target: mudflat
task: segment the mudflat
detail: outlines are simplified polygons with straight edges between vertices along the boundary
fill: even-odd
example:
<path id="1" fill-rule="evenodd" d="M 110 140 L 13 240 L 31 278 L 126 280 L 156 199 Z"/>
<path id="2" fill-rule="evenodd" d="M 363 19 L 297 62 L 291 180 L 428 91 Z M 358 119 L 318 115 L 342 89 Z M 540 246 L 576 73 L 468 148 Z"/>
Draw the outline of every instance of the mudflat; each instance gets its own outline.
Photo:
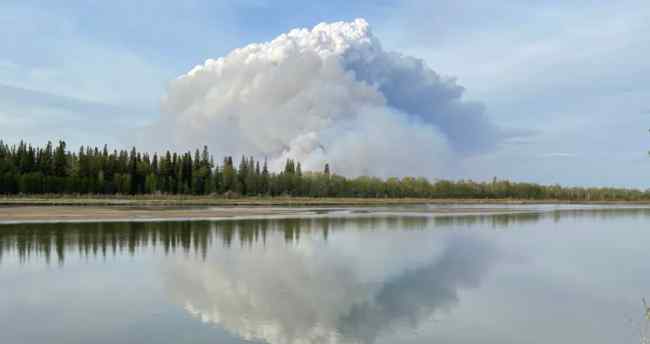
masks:
<path id="1" fill-rule="evenodd" d="M 176 219 L 203 219 L 273 215 L 286 215 L 300 213 L 301 209 L 254 207 L 195 207 L 177 208 L 158 206 L 147 207 L 127 206 L 5 206 L 0 208 L 0 222 L 26 222 L 79 221 L 114 221 L 149 220 L 159 219 L 163 220 Z"/>
<path id="2" fill-rule="evenodd" d="M 132 206 L 248 206 L 378 206 L 428 204 L 446 205 L 450 204 L 459 205 L 469 204 L 474 205 L 480 204 L 488 208 L 492 205 L 559 204 L 636 205 L 650 205 L 649 201 L 575 201 L 548 199 L 499 199 L 485 198 L 481 199 L 471 198 L 369 198 L 347 197 L 296 197 L 288 196 L 258 197 L 252 196 L 231 198 L 207 196 L 171 195 L 108 196 L 60 195 L 24 196 L 0 196 L 0 206 Z"/>
<path id="3" fill-rule="evenodd" d="M 379 207 L 311 207 L 298 206 L 294 207 L 280 206 L 189 206 L 183 207 L 161 206 L 50 206 L 40 205 L 42 206 L 0 206 L 0 223 L 7 223 L 70 222 L 115 221 L 151 221 L 219 219 L 242 217 L 314 215 L 332 212 L 386 213 L 392 213 L 395 209 Z M 509 213 L 517 211 L 500 208 L 491 208 L 487 207 L 448 207 L 400 209 L 399 213 L 409 213 L 413 215 L 423 215 L 480 214 Z"/>

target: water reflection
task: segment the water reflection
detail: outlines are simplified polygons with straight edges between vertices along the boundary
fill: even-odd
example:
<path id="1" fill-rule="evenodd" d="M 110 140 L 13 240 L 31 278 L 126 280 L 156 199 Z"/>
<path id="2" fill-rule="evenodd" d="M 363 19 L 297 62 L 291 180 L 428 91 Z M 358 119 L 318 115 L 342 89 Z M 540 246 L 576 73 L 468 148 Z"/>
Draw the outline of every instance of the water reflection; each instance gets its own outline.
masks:
<path id="1" fill-rule="evenodd" d="M 181 258 L 167 267 L 165 283 L 173 300 L 204 322 L 220 326 L 238 337 L 248 340 L 259 340 L 272 344 L 323 343 L 374 343 L 376 339 L 402 329 L 417 330 L 421 323 L 429 320 L 440 312 L 450 309 L 459 301 L 459 290 L 477 287 L 483 277 L 498 258 L 498 251 L 494 245 L 474 235 L 455 233 L 433 237 L 430 232 L 416 232 L 417 239 L 379 230 L 373 233 L 365 232 L 346 233 L 345 239 L 331 241 L 325 244 L 320 240 L 307 239 L 300 245 L 288 247 L 272 240 L 261 250 L 220 251 L 208 258 L 207 264 L 198 265 Z M 349 241 L 362 243 L 362 251 L 348 245 Z"/>
<path id="2" fill-rule="evenodd" d="M 509 214 L 458 216 L 438 216 L 434 217 L 417 214 L 370 215 L 366 216 L 294 218 L 278 220 L 265 219 L 211 222 L 207 221 L 150 223 L 146 222 L 114 223 L 65 223 L 0 225 L 0 263 L 6 254 L 16 255 L 21 262 L 34 258 L 42 258 L 49 264 L 54 257 L 59 264 L 63 264 L 67 255 L 77 253 L 81 257 L 117 255 L 127 252 L 133 256 L 140 250 L 159 247 L 166 254 L 180 250 L 205 257 L 209 247 L 219 242 L 228 248 L 231 244 L 248 245 L 258 241 L 264 241 L 270 231 L 282 233 L 287 242 L 299 242 L 301 233 L 320 232 L 326 241 L 332 230 L 341 230 L 353 222 L 355 230 L 372 230 L 382 226 L 402 230 L 420 230 L 436 227 L 450 228 L 480 226 L 485 226 L 496 229 L 514 228 L 548 218 L 558 222 L 564 219 L 593 218 L 603 221 L 624 218 L 650 218 L 650 208 L 634 208 L 626 209 L 616 208 L 594 209 L 585 208 L 550 211 L 534 211 Z"/>
<path id="3" fill-rule="evenodd" d="M 429 223 L 429 219 L 422 217 L 392 217 L 344 218 L 299 218 L 278 220 L 264 219 L 260 220 L 176 222 L 149 223 L 145 222 L 109 223 L 62 223 L 40 224 L 17 224 L 0 226 L 0 263 L 4 255 L 15 254 L 22 263 L 32 258 L 44 258 L 49 264 L 54 254 L 60 265 L 64 263 L 66 255 L 77 253 L 82 257 L 90 257 L 127 254 L 134 255 L 146 249 L 161 249 L 167 254 L 180 250 L 205 257 L 210 247 L 218 243 L 229 248 L 233 243 L 242 246 L 251 245 L 259 241 L 264 242 L 269 232 L 280 232 L 287 243 L 298 242 L 302 233 L 320 232 L 326 241 L 331 230 L 343 230 L 351 222 L 356 230 L 372 230 L 381 226 L 410 230 L 425 229 Z"/>
<path id="4" fill-rule="evenodd" d="M 414 212 L 364 213 L 345 216 L 327 214 L 309 218 L 269 219 L 205 222 L 48 224 L 0 225 L 0 280 L 5 287 L 0 295 L 0 337 L 7 342 L 48 342 L 57 343 L 109 341 L 141 342 L 156 336 L 156 342 L 241 343 L 247 340 L 275 344 L 324 343 L 466 343 L 542 342 L 613 343 L 627 334 L 637 334 L 624 323 L 625 308 L 635 309 L 650 284 L 646 273 L 649 209 L 616 209 L 530 210 L 514 214 L 434 217 Z M 36 330 L 32 321 L 49 324 Z M 48 267 L 44 262 L 58 262 L 60 267 Z"/>
<path id="5" fill-rule="evenodd" d="M 482 278 L 497 257 L 497 249 L 485 242 L 467 237 L 456 236 L 448 241 L 442 254 L 425 265 L 413 270 L 407 270 L 395 278 L 387 280 L 373 298 L 362 303 L 354 305 L 347 314 L 338 321 L 339 328 L 343 337 L 350 338 L 350 342 L 372 343 L 383 332 L 405 324 L 417 329 L 423 320 L 427 320 L 439 310 L 449 309 L 459 301 L 458 293 L 461 289 L 478 287 Z"/>

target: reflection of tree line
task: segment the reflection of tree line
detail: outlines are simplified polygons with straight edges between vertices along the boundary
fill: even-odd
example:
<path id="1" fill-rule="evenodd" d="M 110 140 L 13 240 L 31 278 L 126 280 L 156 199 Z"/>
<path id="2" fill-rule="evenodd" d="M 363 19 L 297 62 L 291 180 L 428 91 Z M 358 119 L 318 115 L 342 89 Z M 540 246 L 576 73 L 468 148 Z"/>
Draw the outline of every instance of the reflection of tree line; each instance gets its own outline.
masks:
<path id="1" fill-rule="evenodd" d="M 606 208 L 596 209 L 584 208 L 582 209 L 563 209 L 546 212 L 533 210 L 529 212 L 475 215 L 469 216 L 447 216 L 435 217 L 431 220 L 437 226 L 469 227 L 478 225 L 491 227 L 497 229 L 510 227 L 530 223 L 534 223 L 546 218 L 550 218 L 557 223 L 561 220 L 587 218 L 598 221 L 613 220 L 624 218 L 633 219 L 650 219 L 650 208 Z"/>
<path id="2" fill-rule="evenodd" d="M 527 212 L 525 213 L 496 214 L 490 215 L 455 216 L 448 216 L 436 217 L 432 219 L 436 226 L 468 227 L 475 226 L 488 226 L 492 228 L 498 228 L 509 227 L 515 225 L 519 225 L 527 223 L 537 222 L 543 217 L 543 213 L 535 212 Z"/>
<path id="3" fill-rule="evenodd" d="M 637 209 L 587 209 L 554 211 L 548 213 L 534 212 L 486 215 L 429 217 L 425 216 L 390 216 L 344 217 L 335 218 L 329 217 L 285 219 L 264 219 L 211 222 L 207 221 L 146 223 L 131 222 L 123 223 L 85 223 L 23 224 L 5 225 L 0 227 L 0 261 L 5 254 L 15 253 L 21 262 L 33 257 L 42 257 L 49 263 L 54 254 L 59 263 L 63 263 L 65 256 L 75 251 L 82 257 L 116 255 L 126 253 L 134 256 L 139 250 L 148 248 L 161 249 L 167 254 L 181 250 L 187 254 L 191 253 L 205 257 L 209 248 L 218 240 L 227 248 L 236 242 L 241 246 L 251 246 L 255 243 L 265 243 L 269 232 L 282 232 L 286 243 L 299 242 L 302 233 L 320 232 L 325 241 L 332 232 L 348 229 L 357 230 L 392 229 L 407 230 L 422 230 L 433 227 L 447 228 L 481 226 L 495 228 L 504 228 L 536 222 L 545 217 L 549 217 L 556 221 L 565 218 L 576 218 L 587 217 L 602 220 L 625 218 L 650 218 L 650 209 Z"/>
<path id="4" fill-rule="evenodd" d="M 193 253 L 205 257 L 209 248 L 218 240 L 227 248 L 236 242 L 243 246 L 250 246 L 258 242 L 265 243 L 268 232 L 283 232 L 286 243 L 290 243 L 300 240 L 301 233 L 319 231 L 326 241 L 332 230 L 343 230 L 348 224 L 354 223 L 354 229 L 367 230 L 390 224 L 392 227 L 404 229 L 425 228 L 428 218 L 398 218 L 312 218 L 276 220 L 272 219 L 208 222 L 210 221 L 149 223 L 145 222 L 103 223 L 14 224 L 0 227 L 0 260 L 5 254 L 16 253 L 21 262 L 33 257 L 43 257 L 49 264 L 54 254 L 59 263 L 63 263 L 66 255 L 76 251 L 82 257 L 116 255 L 126 253 L 134 255 L 141 249 L 151 248 L 163 250 L 165 254 L 181 250 L 186 253 Z"/>
<path id="5" fill-rule="evenodd" d="M 632 219 L 646 219 L 650 218 L 650 208 L 613 208 L 591 209 L 584 208 L 586 209 L 576 209 L 564 210 L 552 212 L 553 219 L 557 222 L 563 219 L 575 219 L 587 217 L 600 221 L 609 220 L 614 220 L 623 218 Z"/>

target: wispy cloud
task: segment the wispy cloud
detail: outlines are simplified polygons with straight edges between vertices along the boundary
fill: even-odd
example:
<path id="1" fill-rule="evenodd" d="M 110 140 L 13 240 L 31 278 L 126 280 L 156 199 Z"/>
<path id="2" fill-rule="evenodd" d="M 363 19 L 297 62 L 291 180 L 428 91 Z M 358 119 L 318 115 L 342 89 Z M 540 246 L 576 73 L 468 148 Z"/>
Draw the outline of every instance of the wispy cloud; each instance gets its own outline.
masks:
<path id="1" fill-rule="evenodd" d="M 550 153 L 547 153 L 540 155 L 540 157 L 545 158 L 573 158 L 578 156 L 578 155 L 574 153 L 558 152 L 554 152 Z"/>
<path id="2" fill-rule="evenodd" d="M 25 106 L 55 108 L 65 110 L 71 113 L 84 113 L 88 116 L 99 116 L 103 114 L 111 114 L 111 117 L 125 113 L 124 108 L 117 106 L 94 101 L 65 96 L 18 87 L 0 84 L 0 104 L 6 105 L 11 104 L 15 106 Z"/>
<path id="3" fill-rule="evenodd" d="M 120 142 L 118 135 L 123 133 L 115 128 L 127 128 L 138 124 L 142 125 L 155 109 L 150 109 L 121 106 L 60 95 L 56 94 L 0 84 L 0 137 L 9 142 L 26 139 L 34 143 L 41 143 L 48 140 L 62 139 L 79 144 L 98 144 L 97 140 L 101 139 L 103 143 Z M 105 128 L 114 128 L 109 131 Z"/>

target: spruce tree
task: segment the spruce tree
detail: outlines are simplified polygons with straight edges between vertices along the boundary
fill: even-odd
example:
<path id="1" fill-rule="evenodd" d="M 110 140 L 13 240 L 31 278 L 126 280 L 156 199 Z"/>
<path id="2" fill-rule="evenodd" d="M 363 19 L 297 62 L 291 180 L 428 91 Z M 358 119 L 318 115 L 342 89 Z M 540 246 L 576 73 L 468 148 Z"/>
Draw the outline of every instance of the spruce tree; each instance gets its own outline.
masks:
<path id="1" fill-rule="evenodd" d="M 67 177 L 66 158 L 66 143 L 63 141 L 59 141 L 59 144 L 56 150 L 54 158 L 54 170 L 55 176 L 63 178 Z"/>

